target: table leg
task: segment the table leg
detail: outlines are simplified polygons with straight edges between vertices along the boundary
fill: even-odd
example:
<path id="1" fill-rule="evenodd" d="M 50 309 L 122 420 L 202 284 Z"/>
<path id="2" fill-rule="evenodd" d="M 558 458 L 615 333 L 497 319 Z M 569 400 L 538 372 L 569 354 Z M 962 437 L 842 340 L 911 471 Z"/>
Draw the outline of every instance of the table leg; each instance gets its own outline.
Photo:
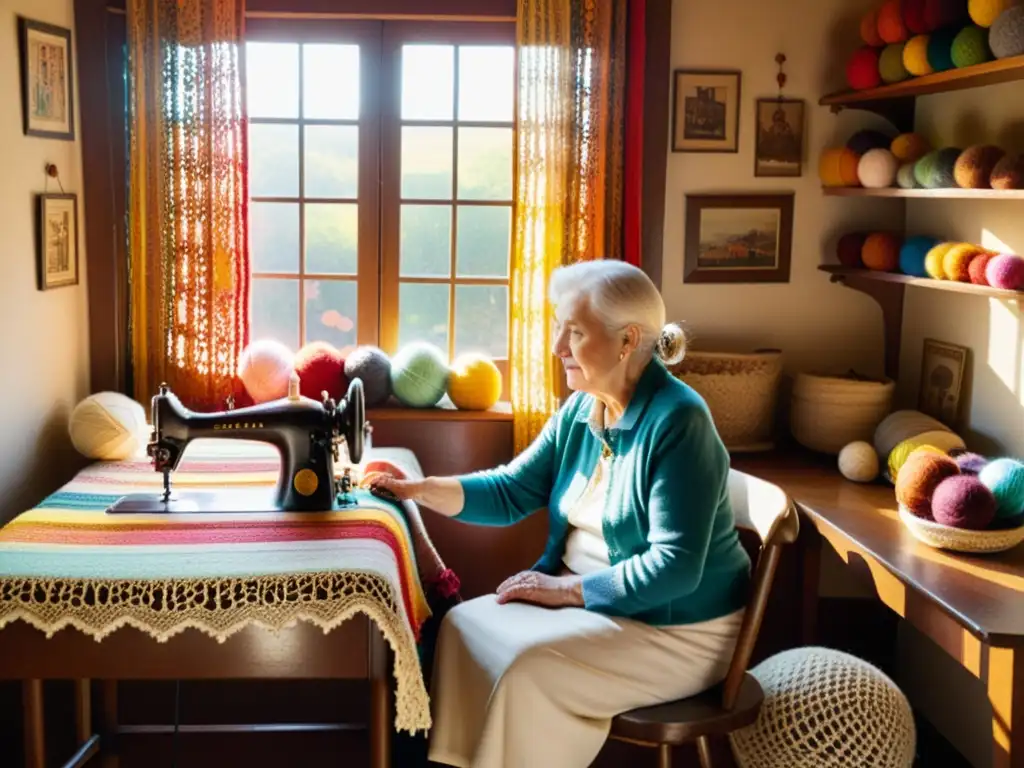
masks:
<path id="1" fill-rule="evenodd" d="M 391 762 L 392 712 L 391 699 L 391 676 L 389 672 L 389 648 L 380 630 L 370 621 L 370 682 L 371 690 L 370 713 L 370 738 L 371 768 L 390 768 Z"/>
<path id="2" fill-rule="evenodd" d="M 987 691 L 992 708 L 992 750 L 993 768 L 1024 768 L 1024 648 L 988 647 Z"/>
<path id="3" fill-rule="evenodd" d="M 119 747 L 117 733 L 119 725 L 118 716 L 118 693 L 116 680 L 105 680 L 100 683 L 101 703 L 99 715 L 100 720 L 101 746 L 101 764 L 103 768 L 119 768 Z"/>
<path id="4" fill-rule="evenodd" d="M 818 618 L 820 567 L 822 551 L 822 536 L 805 516 L 801 521 L 801 529 L 798 541 L 798 548 L 800 556 L 800 566 L 802 595 L 801 600 L 801 643 L 807 646 L 816 645 L 818 637 Z"/>
<path id="5" fill-rule="evenodd" d="M 45 738 L 43 692 L 43 681 L 39 679 L 24 680 L 22 684 L 23 692 L 24 750 L 25 768 L 45 768 Z"/>
<path id="6" fill-rule="evenodd" d="M 76 718 L 76 734 L 79 745 L 83 744 L 92 737 L 91 679 L 75 680 Z"/>

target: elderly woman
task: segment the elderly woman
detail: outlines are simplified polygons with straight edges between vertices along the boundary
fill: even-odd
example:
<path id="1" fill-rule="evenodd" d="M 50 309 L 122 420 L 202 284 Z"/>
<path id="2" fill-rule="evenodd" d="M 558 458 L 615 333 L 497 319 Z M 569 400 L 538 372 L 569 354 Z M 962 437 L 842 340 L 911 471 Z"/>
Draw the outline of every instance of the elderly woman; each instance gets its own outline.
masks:
<path id="1" fill-rule="evenodd" d="M 750 562 L 736 532 L 727 487 L 729 457 L 701 397 L 665 369 L 683 356 L 684 338 L 680 327 L 666 324 L 663 299 L 644 272 L 623 262 L 608 260 L 573 264 L 557 271 L 550 286 L 556 321 L 554 350 L 564 366 L 568 385 L 574 391 L 536 440 L 507 466 L 463 476 L 406 481 L 380 474 L 367 480 L 456 520 L 482 525 L 511 525 L 542 507 L 549 511 L 549 531 L 543 556 L 530 570 L 511 576 L 492 594 L 461 603 L 449 612 L 440 627 L 433 685 L 434 717 L 429 759 L 444 764 L 485 768 L 583 767 L 591 763 L 605 742 L 612 717 L 625 710 L 694 695 L 724 679 L 738 633 L 749 587 Z"/>

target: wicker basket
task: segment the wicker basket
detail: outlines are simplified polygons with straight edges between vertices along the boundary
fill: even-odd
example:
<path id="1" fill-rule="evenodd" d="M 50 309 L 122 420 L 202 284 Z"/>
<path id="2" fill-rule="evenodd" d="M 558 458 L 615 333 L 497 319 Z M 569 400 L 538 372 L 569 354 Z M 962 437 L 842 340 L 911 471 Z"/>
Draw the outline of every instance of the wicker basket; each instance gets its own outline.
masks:
<path id="1" fill-rule="evenodd" d="M 694 389 L 707 403 L 718 431 L 727 448 L 732 452 L 746 452 L 771 450 L 779 385 L 782 371 L 782 353 L 778 350 L 760 350 L 750 353 L 708 352 L 688 351 L 683 361 L 670 369 L 672 373 Z"/>
<path id="2" fill-rule="evenodd" d="M 790 428 L 794 438 L 802 445 L 816 451 L 837 455 L 845 445 L 858 440 L 872 442 L 876 428 L 890 411 L 894 387 L 893 380 L 876 381 L 854 376 L 835 376 L 805 373 L 799 373 L 795 380 L 791 399 Z"/>
<path id="3" fill-rule="evenodd" d="M 992 553 L 1004 551 L 1012 548 L 1024 541 L 1024 525 L 1015 528 L 975 530 L 957 528 L 921 518 L 916 516 L 903 505 L 899 505 L 899 516 L 914 537 L 923 543 L 935 548 L 966 553 Z"/>

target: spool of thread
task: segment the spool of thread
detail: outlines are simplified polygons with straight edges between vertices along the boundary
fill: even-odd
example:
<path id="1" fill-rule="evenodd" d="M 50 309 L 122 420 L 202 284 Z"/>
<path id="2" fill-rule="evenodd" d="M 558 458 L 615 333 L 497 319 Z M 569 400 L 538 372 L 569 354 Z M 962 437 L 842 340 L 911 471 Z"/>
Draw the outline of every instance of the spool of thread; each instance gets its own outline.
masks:
<path id="1" fill-rule="evenodd" d="M 936 487 L 931 498 L 931 511 L 934 520 L 941 524 L 964 529 L 981 530 L 986 529 L 995 517 L 996 501 L 992 493 L 976 476 L 959 474 L 945 478 Z"/>
<path id="2" fill-rule="evenodd" d="M 964 243 L 955 245 L 946 252 L 943 258 L 943 271 L 946 279 L 959 282 L 969 282 L 969 275 L 968 270 L 970 262 L 973 258 L 984 251 L 980 246 Z"/>
<path id="3" fill-rule="evenodd" d="M 970 262 L 968 266 L 968 276 L 970 283 L 978 285 L 988 285 L 986 274 L 986 268 L 989 261 L 996 255 L 989 251 L 984 251 L 975 256 Z"/>
<path id="4" fill-rule="evenodd" d="M 996 516 L 1000 518 L 1013 518 L 1024 512 L 1024 462 L 1011 458 L 1006 457 L 995 459 L 987 464 L 979 473 L 978 478 L 992 493 L 996 501 Z"/>
<path id="5" fill-rule="evenodd" d="M 985 273 L 987 283 L 993 287 L 1011 291 L 1024 290 L 1024 258 L 1014 254 L 997 254 L 987 263 Z"/>
<path id="6" fill-rule="evenodd" d="M 959 475 L 959 469 L 953 459 L 935 449 L 918 448 L 911 454 L 907 456 L 894 476 L 895 494 L 897 501 L 914 515 L 927 519 L 932 518 L 931 503 L 935 488 L 946 478 Z"/>

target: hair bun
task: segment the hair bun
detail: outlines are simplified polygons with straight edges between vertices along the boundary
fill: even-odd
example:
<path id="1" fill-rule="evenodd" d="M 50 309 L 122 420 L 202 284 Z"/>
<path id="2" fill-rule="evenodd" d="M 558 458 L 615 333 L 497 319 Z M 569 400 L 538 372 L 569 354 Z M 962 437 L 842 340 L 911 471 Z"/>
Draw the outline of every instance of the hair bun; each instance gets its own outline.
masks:
<path id="1" fill-rule="evenodd" d="M 663 328 L 655 347 L 655 353 L 662 362 L 669 366 L 675 365 L 682 361 L 685 355 L 686 347 L 686 334 L 680 325 L 676 323 L 668 323 Z"/>

